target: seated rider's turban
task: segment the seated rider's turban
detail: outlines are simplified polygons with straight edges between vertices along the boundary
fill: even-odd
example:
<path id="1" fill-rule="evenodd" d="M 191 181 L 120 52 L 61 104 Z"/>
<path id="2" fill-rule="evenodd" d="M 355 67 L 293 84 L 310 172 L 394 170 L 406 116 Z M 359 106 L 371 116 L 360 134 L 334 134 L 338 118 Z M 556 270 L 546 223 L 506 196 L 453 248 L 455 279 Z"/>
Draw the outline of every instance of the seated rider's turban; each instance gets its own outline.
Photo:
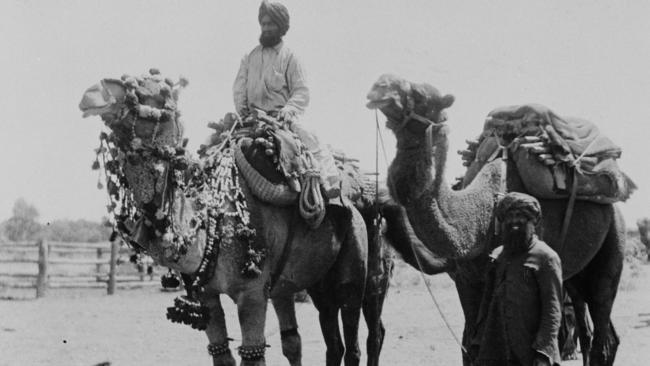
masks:
<path id="1" fill-rule="evenodd" d="M 259 11 L 258 20 L 260 23 L 264 15 L 269 15 L 273 22 L 277 24 L 280 29 L 281 35 L 285 35 L 289 28 L 290 20 L 288 10 L 285 6 L 277 2 L 270 2 L 266 0 L 263 0 L 260 6 Z"/>
<path id="2" fill-rule="evenodd" d="M 498 204 L 495 212 L 498 220 L 502 222 L 508 211 L 517 210 L 523 213 L 536 224 L 541 218 L 541 210 L 540 205 L 537 199 L 527 194 L 516 192 L 510 192 L 504 196 Z"/>

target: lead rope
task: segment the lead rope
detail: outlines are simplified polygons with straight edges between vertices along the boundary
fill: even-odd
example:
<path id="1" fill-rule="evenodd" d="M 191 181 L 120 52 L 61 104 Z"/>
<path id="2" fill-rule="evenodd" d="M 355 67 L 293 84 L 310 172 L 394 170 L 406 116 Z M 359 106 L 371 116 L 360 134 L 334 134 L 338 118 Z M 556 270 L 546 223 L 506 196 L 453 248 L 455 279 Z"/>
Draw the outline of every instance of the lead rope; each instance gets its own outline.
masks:
<path id="1" fill-rule="evenodd" d="M 412 242 L 410 242 L 410 246 L 417 263 L 419 272 L 424 284 L 443 322 L 452 336 L 454 340 L 461 349 L 463 353 L 469 356 L 469 353 L 457 336 L 446 317 L 439 304 L 422 270 L 422 266 L 419 258 L 416 252 Z M 378 150 L 379 148 L 378 143 L 380 140 L 386 163 L 388 163 L 388 159 L 386 157 L 386 152 L 379 126 L 377 111 L 375 109 L 376 129 L 376 136 L 378 137 L 376 140 L 376 167 L 378 171 Z M 377 191 L 378 192 L 378 176 L 376 179 Z M 426 141 L 429 143 L 432 141 Z M 378 198 L 378 193 L 376 194 Z"/>

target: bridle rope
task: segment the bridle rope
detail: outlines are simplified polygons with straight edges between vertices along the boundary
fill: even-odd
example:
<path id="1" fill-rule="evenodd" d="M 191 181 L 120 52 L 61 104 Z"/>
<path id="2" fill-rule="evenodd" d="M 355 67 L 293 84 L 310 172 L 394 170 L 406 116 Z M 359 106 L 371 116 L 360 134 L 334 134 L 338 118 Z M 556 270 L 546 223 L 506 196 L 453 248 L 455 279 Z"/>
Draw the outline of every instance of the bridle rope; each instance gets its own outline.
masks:
<path id="1" fill-rule="evenodd" d="M 461 349 L 463 353 L 469 355 L 468 351 L 462 344 L 449 322 L 435 296 L 422 270 L 422 265 L 415 249 L 413 242 L 410 242 L 410 247 L 418 267 L 418 271 L 429 294 L 443 322 L 454 340 Z M 410 113 L 406 115 L 402 123 L 398 125 L 398 129 L 402 129 L 411 118 L 421 122 L 430 124 L 429 125 L 426 130 L 427 138 L 426 137 L 427 151 L 431 151 L 432 133 L 432 128 L 444 125 L 444 122 L 437 123 L 418 115 L 411 111 Z M 378 114 L 375 108 L 376 130 L 376 162 L 377 176 L 378 174 L 378 154 L 379 144 L 380 142 L 386 164 L 388 164 L 388 161 L 384 144 L 378 120 Z M 376 182 L 376 196 L 378 200 L 379 185 L 377 177 Z"/>

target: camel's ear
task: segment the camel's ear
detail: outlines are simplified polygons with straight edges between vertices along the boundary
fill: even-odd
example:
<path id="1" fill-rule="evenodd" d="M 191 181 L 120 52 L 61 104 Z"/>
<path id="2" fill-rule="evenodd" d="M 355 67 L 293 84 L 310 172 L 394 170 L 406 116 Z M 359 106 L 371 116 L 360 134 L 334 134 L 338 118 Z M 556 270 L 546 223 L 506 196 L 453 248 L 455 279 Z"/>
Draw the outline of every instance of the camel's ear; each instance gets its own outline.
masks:
<path id="1" fill-rule="evenodd" d="M 444 109 L 449 107 L 454 103 L 455 99 L 454 95 L 448 94 L 446 95 L 440 99 L 440 104 L 441 109 Z"/>
<path id="2" fill-rule="evenodd" d="M 424 100 L 426 99 L 428 94 L 425 85 L 424 85 L 420 83 L 412 83 L 411 86 L 411 93 L 408 94 L 414 99 L 418 101 Z"/>

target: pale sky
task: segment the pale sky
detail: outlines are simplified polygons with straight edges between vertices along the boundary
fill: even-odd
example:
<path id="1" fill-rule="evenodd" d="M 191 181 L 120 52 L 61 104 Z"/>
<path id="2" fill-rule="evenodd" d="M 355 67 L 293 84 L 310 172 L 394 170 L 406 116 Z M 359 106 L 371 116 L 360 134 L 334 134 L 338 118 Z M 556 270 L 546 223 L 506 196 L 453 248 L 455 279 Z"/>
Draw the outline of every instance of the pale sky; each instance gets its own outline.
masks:
<path id="1" fill-rule="evenodd" d="M 375 169 L 375 113 L 365 108 L 365 95 L 380 73 L 392 72 L 415 82 L 427 82 L 456 97 L 456 103 L 448 110 L 451 143 L 447 174 L 449 180 L 463 172 L 460 157 L 453 152 L 465 147 L 464 140 L 479 135 L 486 114 L 495 107 L 530 102 L 543 103 L 561 115 L 578 116 L 594 121 L 624 152 L 619 164 L 641 188 L 621 207 L 631 227 L 639 217 L 650 216 L 649 118 L 650 114 L 650 1 L 378 1 L 284 1 L 291 14 L 291 28 L 284 41 L 304 61 L 313 100 L 303 122 L 326 142 L 361 160 L 363 168 Z M 4 1 L 0 3 L 0 67 L 4 88 L 0 89 L 1 126 L 0 139 L 0 221 L 10 217 L 14 201 L 21 196 L 40 210 L 42 222 L 58 218 L 98 220 L 105 215 L 106 193 L 96 188 L 97 172 L 90 170 L 102 125 L 98 117 L 83 119 L 77 106 L 85 89 L 103 78 L 143 74 L 151 67 L 159 68 L 166 77 L 186 76 L 191 83 L 181 97 L 180 106 L 193 150 L 208 136 L 207 121 L 216 120 L 233 109 L 231 87 L 242 56 L 256 45 L 259 32 L 257 20 L 258 1 L 90 1 Z M 395 155 L 393 136 L 380 121 L 390 160 Z M 381 159 L 380 172 L 385 173 L 387 164 Z"/>

